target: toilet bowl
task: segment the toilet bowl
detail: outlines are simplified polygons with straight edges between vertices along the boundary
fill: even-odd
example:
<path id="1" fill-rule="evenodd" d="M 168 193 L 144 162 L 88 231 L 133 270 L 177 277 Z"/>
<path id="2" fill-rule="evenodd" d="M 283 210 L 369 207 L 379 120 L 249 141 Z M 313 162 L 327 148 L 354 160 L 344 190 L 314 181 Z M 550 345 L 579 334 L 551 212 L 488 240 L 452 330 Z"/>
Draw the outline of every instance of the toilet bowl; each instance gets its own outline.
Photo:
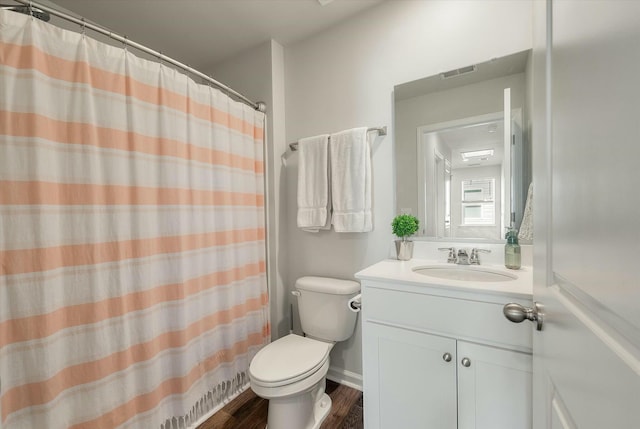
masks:
<path id="1" fill-rule="evenodd" d="M 249 372 L 251 389 L 259 396 L 269 400 L 267 429 L 318 429 L 329 413 L 331 408 L 331 400 L 325 392 L 326 376 L 330 363 L 329 354 L 336 341 L 342 341 L 350 337 L 354 332 L 357 315 L 349 310 L 348 301 L 360 291 L 360 284 L 353 281 L 314 277 L 302 277 L 296 283 L 296 290 L 292 293 L 298 297 L 301 323 L 306 336 L 291 334 L 277 340 L 266 346 L 255 355 L 250 365 Z"/>
<path id="2" fill-rule="evenodd" d="M 252 390 L 259 396 L 269 400 L 268 428 L 315 429 L 319 427 L 330 411 L 332 401 L 325 393 L 326 376 L 329 366 L 329 353 L 333 346 L 332 344 L 296 335 L 290 334 L 272 343 L 258 352 L 251 363 L 249 372 Z"/>

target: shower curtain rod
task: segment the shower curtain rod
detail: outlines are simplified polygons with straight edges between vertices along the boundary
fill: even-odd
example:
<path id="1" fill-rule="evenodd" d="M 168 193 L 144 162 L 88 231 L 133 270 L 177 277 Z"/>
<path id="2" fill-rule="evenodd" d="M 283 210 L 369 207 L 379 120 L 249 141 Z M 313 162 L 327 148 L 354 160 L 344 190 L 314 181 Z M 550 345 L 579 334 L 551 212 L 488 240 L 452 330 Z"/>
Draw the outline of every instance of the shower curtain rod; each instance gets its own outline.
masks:
<path id="1" fill-rule="evenodd" d="M 263 102 L 254 102 L 238 92 L 197 70 L 172 58 L 168 57 L 161 53 L 138 43 L 128 40 L 126 36 L 121 36 L 112 32 L 107 29 L 86 21 L 84 18 L 78 18 L 36 2 L 27 0 L 12 0 L 23 5 L 40 9 L 50 14 L 79 25 L 84 29 L 87 28 L 109 37 L 124 44 L 125 47 L 130 46 L 145 53 L 152 55 L 159 59 L 161 63 L 166 62 L 175 66 L 189 73 L 201 78 L 227 93 L 232 95 L 260 112 L 266 112 L 266 104 Z"/>
<path id="2" fill-rule="evenodd" d="M 381 127 L 375 127 L 369 128 L 368 127 L 367 132 L 371 132 L 375 131 L 377 132 L 379 136 L 383 136 L 387 135 L 387 126 L 383 126 Z M 289 144 L 291 151 L 297 151 L 298 149 L 298 142 L 294 142 Z"/>

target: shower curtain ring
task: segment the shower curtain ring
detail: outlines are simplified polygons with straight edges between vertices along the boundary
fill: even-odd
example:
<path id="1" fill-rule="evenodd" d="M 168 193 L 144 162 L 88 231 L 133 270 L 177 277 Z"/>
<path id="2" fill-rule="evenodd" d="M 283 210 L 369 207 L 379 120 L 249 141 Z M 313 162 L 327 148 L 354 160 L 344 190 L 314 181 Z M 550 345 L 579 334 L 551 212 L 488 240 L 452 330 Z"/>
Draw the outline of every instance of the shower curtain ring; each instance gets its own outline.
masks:
<path id="1" fill-rule="evenodd" d="M 33 10 L 32 0 L 29 0 L 29 1 L 28 7 L 30 18 L 31 16 L 32 22 L 34 17 Z"/>
<path id="2" fill-rule="evenodd" d="M 123 41 L 123 46 L 125 51 L 128 51 L 128 46 L 127 42 L 128 40 L 126 35 L 125 34 Z"/>
<path id="3" fill-rule="evenodd" d="M 82 23 L 81 26 L 81 31 L 82 37 L 84 40 L 86 33 L 86 22 L 84 17 L 81 18 Z"/>

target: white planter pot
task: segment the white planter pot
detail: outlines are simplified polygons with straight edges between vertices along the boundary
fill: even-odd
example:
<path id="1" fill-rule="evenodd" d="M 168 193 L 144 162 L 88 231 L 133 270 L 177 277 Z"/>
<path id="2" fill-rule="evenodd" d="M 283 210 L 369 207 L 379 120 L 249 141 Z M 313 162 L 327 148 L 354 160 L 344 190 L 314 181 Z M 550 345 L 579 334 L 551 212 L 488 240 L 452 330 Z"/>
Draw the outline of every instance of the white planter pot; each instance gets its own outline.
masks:
<path id="1" fill-rule="evenodd" d="M 411 259 L 413 254 L 413 245 L 414 245 L 413 241 L 407 240 L 396 240 L 395 243 L 396 247 L 397 259 L 406 261 Z"/>

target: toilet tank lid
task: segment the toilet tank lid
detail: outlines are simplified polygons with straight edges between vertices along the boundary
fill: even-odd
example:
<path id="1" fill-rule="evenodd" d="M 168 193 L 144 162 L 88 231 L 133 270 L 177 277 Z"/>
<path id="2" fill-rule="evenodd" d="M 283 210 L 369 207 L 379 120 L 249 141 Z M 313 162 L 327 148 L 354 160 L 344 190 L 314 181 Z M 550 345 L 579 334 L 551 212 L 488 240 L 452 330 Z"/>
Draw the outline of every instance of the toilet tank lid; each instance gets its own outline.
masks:
<path id="1" fill-rule="evenodd" d="M 360 283 L 351 280 L 347 280 L 323 277 L 306 276 L 299 278 L 296 282 L 296 289 L 330 294 L 345 295 L 349 295 L 357 293 L 360 291 Z"/>

